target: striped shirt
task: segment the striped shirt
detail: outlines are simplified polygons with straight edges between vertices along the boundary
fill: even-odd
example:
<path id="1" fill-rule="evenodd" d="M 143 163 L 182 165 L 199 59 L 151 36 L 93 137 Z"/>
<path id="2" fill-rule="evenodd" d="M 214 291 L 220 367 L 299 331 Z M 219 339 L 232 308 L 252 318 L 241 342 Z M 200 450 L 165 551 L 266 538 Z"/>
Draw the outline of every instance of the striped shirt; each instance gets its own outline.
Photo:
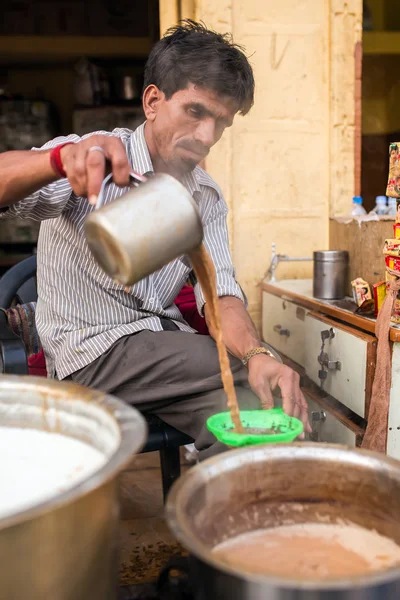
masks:
<path id="1" fill-rule="evenodd" d="M 105 274 L 92 257 L 84 236 L 83 224 L 89 213 L 94 209 L 85 198 L 76 196 L 66 178 L 48 185 L 0 213 L 0 217 L 18 217 L 41 221 L 37 252 L 38 301 L 36 312 L 37 329 L 44 349 L 49 376 L 62 379 L 91 363 L 111 347 L 119 338 L 145 329 L 157 332 L 164 330 L 159 317 L 173 320 L 181 331 L 195 332 L 184 320 L 174 300 L 192 273 L 191 264 L 186 256 L 182 256 L 128 289 L 117 284 Z M 197 204 L 204 228 L 204 243 L 213 260 L 217 275 L 217 292 L 219 296 L 233 296 L 244 300 L 240 286 L 236 282 L 230 253 L 226 218 L 228 209 L 218 186 L 204 170 L 197 167 L 181 180 Z M 143 124 L 134 131 L 119 128 L 109 132 L 99 131 L 85 136 L 97 134 L 112 135 L 120 138 L 125 146 L 128 158 L 133 170 L 143 175 L 153 173 L 153 167 L 145 140 Z M 110 182 L 105 195 L 105 204 L 127 192 Z M 48 149 L 67 141 L 78 142 L 81 138 L 73 134 L 67 137 L 59 137 L 40 148 Z M 205 301 L 200 286 L 195 282 L 195 293 L 198 310 L 202 314 Z"/>

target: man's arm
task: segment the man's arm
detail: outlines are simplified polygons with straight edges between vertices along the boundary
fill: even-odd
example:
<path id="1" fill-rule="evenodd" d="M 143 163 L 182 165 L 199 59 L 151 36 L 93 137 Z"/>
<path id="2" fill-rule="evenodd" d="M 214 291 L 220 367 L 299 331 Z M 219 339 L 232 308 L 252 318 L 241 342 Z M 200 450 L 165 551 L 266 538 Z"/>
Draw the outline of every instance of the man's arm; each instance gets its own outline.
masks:
<path id="1" fill-rule="evenodd" d="M 52 169 L 50 163 L 50 150 L 44 151 L 11 151 L 0 154 L 0 170 L 1 174 L 0 183 L 0 208 L 7 207 L 29 196 L 39 189 L 57 180 L 58 177 Z"/>
<path id="2" fill-rule="evenodd" d="M 81 140 L 76 135 L 68 138 L 59 138 L 50 142 L 42 150 L 26 151 L 13 151 L 0 154 L 0 208 L 11 206 L 37 192 L 46 186 L 60 179 L 60 175 L 55 173 L 51 167 L 50 158 L 51 149 L 67 140 L 75 142 L 65 146 L 61 149 L 60 157 L 70 185 L 76 196 L 88 197 L 91 203 L 95 204 L 106 170 L 106 161 L 110 162 L 114 180 L 117 185 L 124 186 L 128 185 L 130 168 L 125 148 L 121 140 L 114 136 L 101 134 L 88 136 Z"/>
<path id="3" fill-rule="evenodd" d="M 261 341 L 254 324 L 243 302 L 237 298 L 229 296 L 219 297 L 219 304 L 221 321 L 224 337 L 224 342 L 231 354 L 241 359 L 253 348 L 261 346 Z M 205 315 L 208 328 L 212 337 L 214 337 L 214 332 L 209 317 L 207 304 L 205 306 Z"/>

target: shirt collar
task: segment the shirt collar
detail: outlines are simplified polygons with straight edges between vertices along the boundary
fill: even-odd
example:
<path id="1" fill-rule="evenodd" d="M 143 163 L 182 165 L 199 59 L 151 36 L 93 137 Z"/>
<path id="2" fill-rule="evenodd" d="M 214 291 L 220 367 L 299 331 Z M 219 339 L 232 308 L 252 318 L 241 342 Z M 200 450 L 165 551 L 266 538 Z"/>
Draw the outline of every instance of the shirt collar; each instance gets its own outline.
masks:
<path id="1" fill-rule="evenodd" d="M 144 134 L 145 122 L 132 133 L 130 144 L 131 148 L 131 162 L 133 170 L 142 175 L 153 173 L 153 166 L 147 145 Z"/>
<path id="2" fill-rule="evenodd" d="M 196 175 L 196 169 L 194 169 L 194 170 L 184 176 L 182 180 L 182 183 L 194 198 L 197 200 L 196 195 L 197 194 L 201 194 L 201 189 L 198 181 Z"/>
<path id="3" fill-rule="evenodd" d="M 142 175 L 153 173 L 153 166 L 145 138 L 144 132 L 145 122 L 132 133 L 130 144 L 131 148 L 131 162 L 133 170 Z M 194 170 L 186 174 L 182 179 L 182 183 L 193 197 L 197 200 L 196 194 L 201 194 L 201 189 L 196 174 L 196 167 Z"/>

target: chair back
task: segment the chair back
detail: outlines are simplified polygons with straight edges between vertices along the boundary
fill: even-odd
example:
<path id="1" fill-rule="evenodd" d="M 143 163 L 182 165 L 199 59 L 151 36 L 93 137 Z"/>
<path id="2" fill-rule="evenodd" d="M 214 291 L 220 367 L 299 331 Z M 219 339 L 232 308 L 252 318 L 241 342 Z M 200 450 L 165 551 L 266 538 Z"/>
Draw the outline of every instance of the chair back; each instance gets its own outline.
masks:
<path id="1" fill-rule="evenodd" d="M 37 265 L 36 256 L 35 255 L 23 260 L 12 267 L 0 278 L 0 308 L 9 308 L 15 299 L 20 304 L 24 304 L 37 301 L 36 269 Z"/>

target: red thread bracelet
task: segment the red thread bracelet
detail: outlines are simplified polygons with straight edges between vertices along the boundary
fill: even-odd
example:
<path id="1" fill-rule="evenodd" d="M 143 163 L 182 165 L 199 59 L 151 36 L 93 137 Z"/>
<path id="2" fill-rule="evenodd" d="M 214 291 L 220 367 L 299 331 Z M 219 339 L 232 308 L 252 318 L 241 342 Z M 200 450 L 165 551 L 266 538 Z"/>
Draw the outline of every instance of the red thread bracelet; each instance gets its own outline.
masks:
<path id="1" fill-rule="evenodd" d="M 66 146 L 75 143 L 73 142 L 66 142 L 59 145 L 52 149 L 50 153 L 50 163 L 53 170 L 60 178 L 66 178 L 67 174 L 64 169 L 61 159 L 60 154 L 61 149 Z"/>

